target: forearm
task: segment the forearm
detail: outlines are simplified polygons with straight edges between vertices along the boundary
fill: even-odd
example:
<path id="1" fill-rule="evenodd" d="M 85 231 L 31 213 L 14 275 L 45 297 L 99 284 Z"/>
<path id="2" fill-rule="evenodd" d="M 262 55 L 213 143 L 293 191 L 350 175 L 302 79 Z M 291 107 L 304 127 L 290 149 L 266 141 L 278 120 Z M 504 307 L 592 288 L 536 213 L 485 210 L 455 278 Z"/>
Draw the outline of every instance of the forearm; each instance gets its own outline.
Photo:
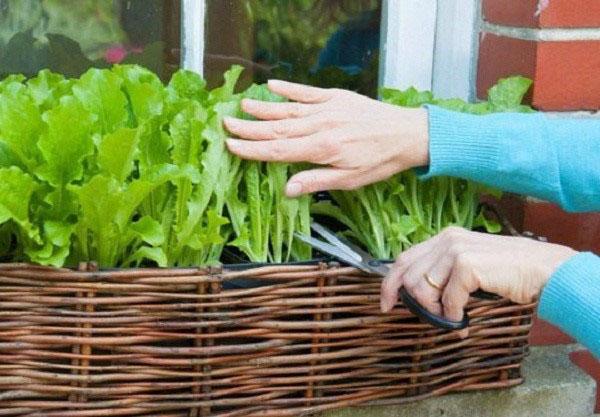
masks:
<path id="1" fill-rule="evenodd" d="M 558 326 L 588 348 L 596 357 L 600 359 L 600 257 L 589 253 L 580 253 L 567 261 L 554 273 L 546 285 L 541 295 L 538 313 L 540 317 Z"/>
<path id="2" fill-rule="evenodd" d="M 429 108 L 429 167 L 425 177 L 440 175 L 456 176 L 476 181 L 505 190 L 533 196 L 558 203 L 566 209 L 574 211 L 587 211 L 600 210 L 600 119 L 569 119 L 549 118 L 541 113 L 527 114 L 503 113 L 481 116 L 451 112 L 433 106 Z"/>

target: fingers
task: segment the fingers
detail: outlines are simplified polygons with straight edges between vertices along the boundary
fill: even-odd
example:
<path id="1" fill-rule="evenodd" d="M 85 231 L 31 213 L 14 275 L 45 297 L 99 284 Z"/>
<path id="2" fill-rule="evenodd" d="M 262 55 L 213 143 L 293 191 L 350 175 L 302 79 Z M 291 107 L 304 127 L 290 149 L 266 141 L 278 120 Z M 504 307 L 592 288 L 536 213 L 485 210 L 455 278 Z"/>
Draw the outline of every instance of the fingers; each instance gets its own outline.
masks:
<path id="1" fill-rule="evenodd" d="M 254 141 L 234 139 L 227 139 L 226 143 L 231 152 L 244 159 L 265 161 L 272 162 L 307 162 L 324 165 L 329 165 L 330 160 L 338 158 L 342 148 L 342 140 L 339 139 L 341 132 L 334 130 L 329 130 L 306 136 L 286 139 L 278 139 L 262 141 Z"/>
<path id="2" fill-rule="evenodd" d="M 434 314 L 442 316 L 444 310 L 440 300 L 443 291 L 427 282 L 425 274 L 429 275 L 430 279 L 437 283 L 439 287 L 443 288 L 448 280 L 454 264 L 454 258 L 444 243 L 448 233 L 440 234 L 405 251 L 397 259 L 393 267 L 394 274 L 390 274 L 390 282 L 383 281 L 382 290 L 382 311 L 389 311 L 397 301 L 397 293 L 390 294 L 393 290 L 397 292 L 400 287 L 395 281 L 401 280 L 402 284 L 421 305 Z M 397 271 L 404 271 L 399 278 Z"/>
<path id="3" fill-rule="evenodd" d="M 287 98 L 291 100 L 303 103 L 321 103 L 331 98 L 333 90 L 324 89 L 295 83 L 278 80 L 269 80 L 268 85 L 269 89 L 274 93 Z"/>
<path id="4" fill-rule="evenodd" d="M 443 309 L 440 300 L 443 291 L 438 288 L 444 288 L 452 267 L 452 263 L 445 251 L 441 252 L 435 247 L 431 252 L 427 253 L 411 264 L 404 275 L 403 281 L 406 288 L 411 294 L 421 305 L 432 313 L 439 316 L 443 315 Z M 427 281 L 427 277 L 437 285 L 435 286 Z"/>
<path id="5" fill-rule="evenodd" d="M 381 286 L 380 304 L 380 308 L 383 313 L 389 313 L 394 307 L 398 300 L 398 292 L 403 284 L 402 277 L 404 270 L 400 265 L 394 264 L 390 270 L 389 274 L 384 279 Z"/>
<path id="6" fill-rule="evenodd" d="M 395 171 L 395 167 L 391 164 L 385 164 L 364 172 L 350 168 L 345 169 L 341 168 L 320 168 L 300 172 L 292 176 L 289 180 L 286 189 L 286 194 L 290 197 L 295 197 L 299 195 L 322 191 L 335 190 L 353 190 L 391 176 Z M 319 163 L 327 163 L 327 156 L 336 153 L 325 150 L 312 162 Z"/>
<path id="7" fill-rule="evenodd" d="M 344 187 L 352 183 L 355 174 L 351 171 L 342 169 L 328 168 L 319 168 L 300 172 L 294 175 L 290 179 L 286 187 L 286 195 L 291 198 L 304 194 L 335 189 L 345 189 Z"/>
<path id="8" fill-rule="evenodd" d="M 307 136 L 317 132 L 325 125 L 324 121 L 315 117 L 308 117 L 299 119 L 291 119 L 272 121 L 253 121 L 231 118 L 226 118 L 224 121 L 226 128 L 232 133 L 243 139 L 258 140 L 270 140 L 284 138 L 290 138 L 302 136 Z"/>
<path id="9" fill-rule="evenodd" d="M 265 141 L 251 141 L 235 139 L 227 139 L 226 143 L 229 151 L 243 159 L 264 161 L 271 162 L 317 162 L 320 158 L 321 148 L 322 142 L 320 138 L 315 136 L 308 136 L 308 137 L 289 139 L 280 139 Z"/>
<path id="10" fill-rule="evenodd" d="M 408 269 L 403 278 L 404 285 L 408 292 L 426 309 L 432 313 L 439 316 L 442 314 L 442 306 L 439 300 L 440 299 L 441 291 L 428 284 L 425 279 L 426 268 L 423 268 L 422 264 L 416 263 L 412 267 Z"/>
<path id="11" fill-rule="evenodd" d="M 464 313 L 464 309 L 469 301 L 470 293 L 474 291 L 478 288 L 478 283 L 467 264 L 458 257 L 454 264 L 447 284 L 444 290 L 441 301 L 443 306 L 444 316 L 451 320 L 458 321 L 462 320 Z"/>
<path id="12" fill-rule="evenodd" d="M 242 110 L 246 113 L 251 115 L 258 119 L 267 120 L 271 120 L 292 119 L 304 117 L 317 113 L 321 110 L 320 106 L 293 102 L 266 102 L 249 99 L 244 99 L 241 103 Z"/>

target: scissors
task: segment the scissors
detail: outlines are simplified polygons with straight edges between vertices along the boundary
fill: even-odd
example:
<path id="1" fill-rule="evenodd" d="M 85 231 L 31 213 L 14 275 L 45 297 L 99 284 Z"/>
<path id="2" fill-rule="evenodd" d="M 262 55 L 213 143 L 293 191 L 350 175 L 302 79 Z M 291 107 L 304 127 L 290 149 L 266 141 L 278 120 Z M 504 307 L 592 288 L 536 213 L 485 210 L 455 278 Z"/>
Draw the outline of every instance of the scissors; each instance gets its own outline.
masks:
<path id="1" fill-rule="evenodd" d="M 370 254 L 316 222 L 312 222 L 311 228 L 314 232 L 326 240 L 325 241 L 306 235 L 296 232 L 295 235 L 298 239 L 323 253 L 331 256 L 347 264 L 355 267 L 367 273 L 381 276 L 383 277 L 388 275 L 390 268 L 385 262 L 373 258 Z M 458 321 L 452 321 L 432 313 L 425 308 L 403 287 L 399 291 L 400 296 L 403 303 L 411 312 L 424 321 L 438 328 L 450 330 L 459 330 L 468 327 L 469 323 L 469 316 L 465 313 L 462 320 Z M 497 299 L 496 295 L 482 291 L 477 291 L 471 294 L 477 298 L 489 299 Z"/>

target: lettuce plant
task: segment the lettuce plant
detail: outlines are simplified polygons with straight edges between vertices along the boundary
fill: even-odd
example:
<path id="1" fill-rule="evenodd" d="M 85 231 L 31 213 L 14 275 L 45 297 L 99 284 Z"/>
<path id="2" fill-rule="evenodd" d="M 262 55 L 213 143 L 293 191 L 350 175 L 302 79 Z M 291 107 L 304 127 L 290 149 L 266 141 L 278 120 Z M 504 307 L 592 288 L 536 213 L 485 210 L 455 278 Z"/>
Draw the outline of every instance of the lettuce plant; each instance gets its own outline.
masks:
<path id="1" fill-rule="evenodd" d="M 310 247 L 294 239 L 294 232 L 298 231 L 304 234 L 310 234 L 310 223 L 311 197 L 307 196 L 291 199 L 286 197 L 284 191 L 287 180 L 298 168 L 291 164 L 244 161 L 235 179 L 235 186 L 231 188 L 227 201 L 228 212 L 236 237 L 230 244 L 236 247 L 253 262 L 287 262 L 291 260 L 306 260 L 311 258 Z M 243 93 L 243 97 L 266 101 L 282 101 L 282 98 L 270 92 L 265 85 L 253 85 Z"/>
<path id="2" fill-rule="evenodd" d="M 222 121 L 225 116 L 249 117 L 241 113 L 239 102 L 244 97 L 273 101 L 283 100 L 263 86 L 254 85 L 242 93 L 233 92 L 242 69 L 236 66 L 224 74 L 224 85 L 209 91 L 200 76 L 184 70 L 175 73 L 167 86 L 152 72 L 139 66 L 119 65 L 109 69 L 91 69 L 75 80 L 44 70 L 31 80 L 15 74 L 0 81 L 0 255 L 4 260 L 28 261 L 51 266 L 74 265 L 83 261 L 97 261 L 101 267 L 126 267 L 149 263 L 164 266 L 205 265 L 219 262 L 225 245 L 233 246 L 253 262 L 282 262 L 311 259 L 311 249 L 294 239 L 294 232 L 310 233 L 311 213 L 332 216 L 346 225 L 346 232 L 380 258 L 391 258 L 408 246 L 425 239 L 452 223 L 469 228 L 482 225 L 493 231 L 498 226 L 486 220 L 477 210 L 478 197 L 484 188 L 471 182 L 444 177 L 421 183 L 412 171 L 353 192 L 332 192 L 333 201 L 313 203 L 309 196 L 289 200 L 283 193 L 287 178 L 302 167 L 290 164 L 241 161 L 226 150 Z M 519 78 L 506 79 L 490 90 L 488 102 L 471 104 L 458 100 L 435 100 L 429 92 L 382 90 L 384 101 L 411 107 L 431 103 L 452 109 L 482 114 L 497 111 L 531 111 L 520 103 L 530 81 Z"/>
<path id="3" fill-rule="evenodd" d="M 252 260 L 285 260 L 310 258 L 310 251 L 291 242 L 294 229 L 309 225 L 309 199 L 284 200 L 283 189 L 290 166 L 244 163 L 226 151 L 222 121 L 224 116 L 240 116 L 239 102 L 241 95 L 233 92 L 242 67 L 234 67 L 225 74 L 225 83 L 220 87 L 208 92 L 203 80 L 196 74 L 182 70 L 175 74 L 168 85 L 164 86 L 155 74 L 141 67 L 124 65 L 106 69 L 90 69 L 78 79 L 68 79 L 45 70 L 29 81 L 20 76 L 11 76 L 0 82 L 0 236 L 5 258 L 58 266 L 92 260 L 104 267 L 129 266 L 151 262 L 161 266 L 204 265 L 218 262 L 224 246 L 229 243 L 238 246 Z M 265 93 L 265 87 L 255 86 L 249 94 Z"/>

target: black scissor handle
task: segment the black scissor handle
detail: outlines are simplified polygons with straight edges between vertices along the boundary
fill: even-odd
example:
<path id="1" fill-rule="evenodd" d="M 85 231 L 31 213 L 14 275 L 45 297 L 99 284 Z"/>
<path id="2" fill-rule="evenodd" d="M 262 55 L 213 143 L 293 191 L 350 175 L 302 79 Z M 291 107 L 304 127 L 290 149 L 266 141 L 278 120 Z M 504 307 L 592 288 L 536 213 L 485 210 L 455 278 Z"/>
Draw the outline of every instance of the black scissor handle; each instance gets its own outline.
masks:
<path id="1" fill-rule="evenodd" d="M 399 292 L 403 304 L 415 315 L 424 321 L 438 328 L 449 330 L 460 330 L 469 326 L 469 318 L 467 314 L 464 314 L 462 321 L 452 321 L 432 313 L 423 307 L 415 298 L 411 296 L 405 288 L 401 288 Z"/>
<path id="2" fill-rule="evenodd" d="M 461 321 L 452 321 L 432 313 L 425 308 L 413 297 L 409 293 L 403 286 L 399 291 L 402 302 L 412 313 L 424 321 L 438 328 L 449 330 L 461 330 L 469 326 L 469 316 L 465 313 Z M 498 299 L 498 296 L 484 291 L 479 290 L 471 294 L 472 296 L 483 299 Z"/>

